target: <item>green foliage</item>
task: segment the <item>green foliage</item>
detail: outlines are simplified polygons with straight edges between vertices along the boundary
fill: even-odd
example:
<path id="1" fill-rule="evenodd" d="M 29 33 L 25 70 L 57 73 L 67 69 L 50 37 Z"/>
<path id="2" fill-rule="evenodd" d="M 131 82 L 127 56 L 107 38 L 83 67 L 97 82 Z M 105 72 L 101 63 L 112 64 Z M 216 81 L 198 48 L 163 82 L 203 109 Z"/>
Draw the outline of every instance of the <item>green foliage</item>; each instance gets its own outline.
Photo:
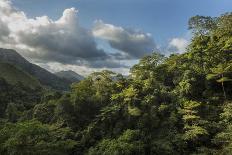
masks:
<path id="1" fill-rule="evenodd" d="M 217 79 L 215 80 L 219 83 L 221 83 L 222 88 L 225 99 L 226 99 L 226 91 L 224 86 L 224 82 L 227 82 L 232 81 L 232 79 L 228 77 L 224 77 L 227 76 L 225 75 L 231 72 L 232 70 L 232 66 L 225 63 L 226 64 L 221 64 L 217 65 L 217 67 L 211 69 L 212 73 L 207 75 L 207 78 L 208 80 L 213 79 Z"/>
<path id="2" fill-rule="evenodd" d="M 16 84 L 20 82 L 21 83 L 24 85 L 28 86 L 32 88 L 40 87 L 41 86 L 38 80 L 33 77 L 27 73 L 16 67 L 10 64 L 6 63 L 4 63 L 0 62 L 0 77 L 5 79 L 8 83 L 12 84 Z"/>
<path id="3" fill-rule="evenodd" d="M 90 148 L 90 150 L 88 152 L 89 155 L 107 155 L 111 154 L 118 155 L 129 155 L 140 154 L 144 154 L 144 148 L 143 143 L 138 139 L 140 139 L 139 135 L 139 131 L 135 130 L 131 130 L 127 129 L 122 135 L 115 139 L 104 139 L 93 148 Z"/>
<path id="4" fill-rule="evenodd" d="M 33 154 L 34 155 L 45 154 L 49 155 L 50 154 L 62 155 L 63 154 L 70 153 L 76 144 L 75 140 L 70 139 L 72 132 L 67 128 L 58 128 L 54 126 L 44 125 L 37 121 L 35 121 L 31 120 L 31 121 L 17 123 L 15 124 L 6 124 L 0 131 L 0 154 L 25 155 Z"/>
<path id="5" fill-rule="evenodd" d="M 187 142 L 189 144 L 193 146 L 195 143 L 195 145 L 201 143 L 202 139 L 201 141 L 202 137 L 209 135 L 208 134 L 208 132 L 204 126 L 206 123 L 200 116 L 198 111 L 199 111 L 201 104 L 200 102 L 192 101 L 184 101 L 180 110 L 180 112 L 182 115 L 182 119 L 184 123 L 184 125 L 183 130 L 184 128 L 183 140 Z"/>
<path id="6" fill-rule="evenodd" d="M 195 16 L 189 19 L 189 29 L 192 29 L 196 35 L 197 34 L 203 35 L 206 34 L 211 30 L 213 30 L 216 26 L 216 18 L 214 18 L 207 16 L 208 17 L 204 16 L 200 16 L 199 15 Z"/>
<path id="7" fill-rule="evenodd" d="M 231 126 L 232 118 L 232 106 L 231 102 L 227 102 L 224 106 L 223 111 L 223 113 L 221 113 L 221 120 L 220 124 L 222 127 L 222 131 L 217 134 L 214 139 L 214 142 L 222 147 L 218 152 L 222 154 L 230 154 L 232 151 L 231 147 L 232 145 L 232 124 Z"/>

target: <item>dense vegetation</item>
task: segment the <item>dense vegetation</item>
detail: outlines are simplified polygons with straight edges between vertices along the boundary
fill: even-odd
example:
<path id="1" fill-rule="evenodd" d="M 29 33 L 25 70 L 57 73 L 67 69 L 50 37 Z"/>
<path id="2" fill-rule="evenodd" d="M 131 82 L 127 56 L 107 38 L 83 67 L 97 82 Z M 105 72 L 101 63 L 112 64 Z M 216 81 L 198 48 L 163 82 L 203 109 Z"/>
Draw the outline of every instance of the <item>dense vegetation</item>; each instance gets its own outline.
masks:
<path id="1" fill-rule="evenodd" d="M 185 54 L 174 54 L 168 57 L 155 53 L 140 60 L 140 62 L 131 69 L 131 74 L 129 78 L 107 71 L 94 73 L 80 82 L 72 84 L 70 92 L 63 93 L 41 89 L 27 88 L 21 84 L 13 85 L 7 83 L 4 79 L 0 79 L 0 114 L 1 118 L 0 127 L 0 154 L 21 155 L 41 154 L 52 155 L 74 154 L 105 155 L 112 154 L 116 155 L 153 154 L 161 155 L 198 154 L 232 154 L 232 13 L 228 13 L 216 18 L 198 16 L 192 17 L 189 21 L 189 27 L 193 33 L 192 41 Z"/>

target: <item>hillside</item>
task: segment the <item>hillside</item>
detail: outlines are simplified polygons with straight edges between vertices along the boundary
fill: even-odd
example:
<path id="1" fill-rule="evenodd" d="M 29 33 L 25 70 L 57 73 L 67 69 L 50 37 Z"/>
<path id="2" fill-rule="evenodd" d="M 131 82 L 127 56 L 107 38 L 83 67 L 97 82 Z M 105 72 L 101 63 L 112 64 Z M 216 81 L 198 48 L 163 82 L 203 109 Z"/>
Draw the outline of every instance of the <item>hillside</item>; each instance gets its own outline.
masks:
<path id="1" fill-rule="evenodd" d="M 73 71 L 69 70 L 67 71 L 63 71 L 57 72 L 54 74 L 58 76 L 58 77 L 66 79 L 72 82 L 78 82 L 84 79 L 84 77 L 80 75 Z"/>
<path id="2" fill-rule="evenodd" d="M 0 62 L 0 78 L 1 78 L 5 79 L 8 83 L 13 84 L 13 85 L 19 83 L 19 82 L 26 86 L 28 86 L 32 88 L 40 87 L 41 86 L 38 80 L 22 70 L 16 67 L 11 64 L 5 63 Z"/>
<path id="3" fill-rule="evenodd" d="M 24 71 L 33 76 L 37 78 L 41 84 L 45 86 L 50 87 L 57 90 L 68 90 L 71 83 L 70 81 L 60 78 L 46 70 L 36 65 L 31 63 L 24 58 L 14 50 L 8 49 L 4 49 L 0 48 L 0 61 L 2 62 L 6 62 L 14 65 L 20 68 Z"/>

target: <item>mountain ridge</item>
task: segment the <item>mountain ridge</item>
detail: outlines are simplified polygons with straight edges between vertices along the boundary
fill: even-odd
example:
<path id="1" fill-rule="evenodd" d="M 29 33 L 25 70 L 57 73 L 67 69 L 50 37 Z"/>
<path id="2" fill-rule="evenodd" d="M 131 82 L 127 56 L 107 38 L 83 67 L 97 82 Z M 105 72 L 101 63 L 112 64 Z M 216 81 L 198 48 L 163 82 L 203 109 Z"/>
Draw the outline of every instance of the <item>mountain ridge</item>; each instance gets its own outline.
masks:
<path id="1" fill-rule="evenodd" d="M 72 82 L 78 82 L 84 79 L 84 76 L 81 75 L 71 70 L 66 70 L 68 71 L 62 71 L 54 73 L 56 75 L 61 78 L 67 79 L 68 80 Z"/>
<path id="2" fill-rule="evenodd" d="M 18 67 L 24 71 L 38 79 L 39 82 L 43 85 L 49 87 L 53 89 L 60 90 L 68 90 L 71 83 L 71 82 L 65 79 L 63 79 L 50 72 L 43 68 L 32 63 L 31 63 L 22 56 L 19 53 L 12 49 L 8 49 L 0 48 L 0 62 L 7 63 L 11 64 Z"/>

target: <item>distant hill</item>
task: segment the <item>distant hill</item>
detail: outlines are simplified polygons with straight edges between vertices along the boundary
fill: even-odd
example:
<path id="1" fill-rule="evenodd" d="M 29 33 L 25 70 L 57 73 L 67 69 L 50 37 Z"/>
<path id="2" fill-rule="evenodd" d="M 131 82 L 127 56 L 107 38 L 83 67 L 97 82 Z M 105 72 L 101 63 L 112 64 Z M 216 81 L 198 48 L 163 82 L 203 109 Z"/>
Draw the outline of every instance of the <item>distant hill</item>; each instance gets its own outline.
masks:
<path id="1" fill-rule="evenodd" d="M 65 79 L 63 79 L 59 77 L 40 67 L 36 65 L 31 63 L 24 58 L 14 50 L 8 49 L 4 49 L 0 48 L 0 62 L 4 62 L 12 64 L 17 67 L 22 69 L 25 73 L 26 72 L 32 76 L 33 76 L 38 79 L 38 80 L 42 85 L 50 87 L 57 90 L 68 90 L 71 83 L 71 82 Z"/>
<path id="2" fill-rule="evenodd" d="M 58 77 L 63 78 L 72 82 L 78 82 L 84 79 L 84 77 L 80 75 L 73 71 L 69 70 L 67 71 L 62 71 L 55 73 Z"/>
<path id="3" fill-rule="evenodd" d="M 0 61 L 0 78 L 1 78 L 5 79 L 8 83 L 13 84 L 13 85 L 19 82 L 26 86 L 33 88 L 41 87 L 41 86 L 38 80 L 27 73 L 11 64 L 7 63 L 1 63 Z"/>

